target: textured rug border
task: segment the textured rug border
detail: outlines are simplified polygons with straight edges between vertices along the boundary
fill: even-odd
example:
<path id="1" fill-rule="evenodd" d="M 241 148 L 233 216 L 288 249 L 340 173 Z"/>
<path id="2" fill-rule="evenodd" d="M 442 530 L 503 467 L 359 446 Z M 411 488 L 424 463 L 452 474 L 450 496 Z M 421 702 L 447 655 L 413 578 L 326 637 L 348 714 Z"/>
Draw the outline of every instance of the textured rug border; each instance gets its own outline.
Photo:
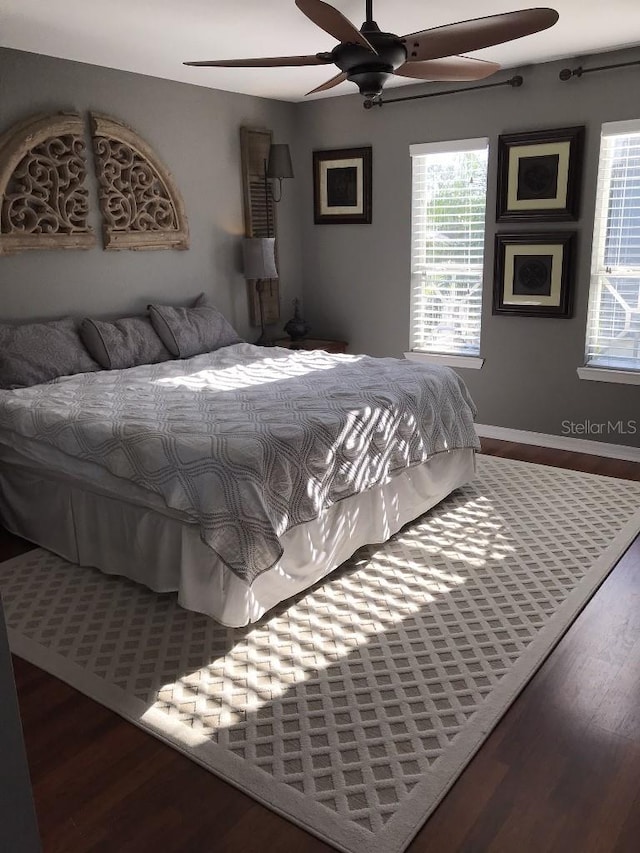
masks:
<path id="1" fill-rule="evenodd" d="M 587 574 L 556 611 L 492 694 L 492 702 L 477 713 L 473 727 L 461 732 L 457 742 L 450 747 L 446 768 L 436 776 L 417 785 L 409 801 L 401 806 L 382 831 L 374 835 L 353 825 L 348 826 L 329 811 L 277 783 L 265 774 L 264 780 L 242 760 L 213 744 L 200 742 L 196 734 L 189 743 L 190 729 L 177 722 L 170 727 L 164 714 L 148 709 L 146 703 L 105 682 L 76 664 L 68 661 L 8 627 L 9 642 L 12 652 L 51 673 L 82 693 L 172 747 L 277 813 L 344 853 L 402 853 L 459 778 L 461 773 L 512 704 L 557 645 L 640 531 L 640 508 L 625 525 L 589 569 Z M 416 816 L 415 801 L 432 798 L 431 806 Z M 5 565 L 22 562 L 32 551 L 6 561 Z M 500 459 L 505 462 L 528 466 L 532 463 Z M 295 794 L 295 814 L 289 804 Z M 442 776 L 449 777 L 449 782 L 443 784 Z M 583 476 L 602 476 L 575 472 Z"/>

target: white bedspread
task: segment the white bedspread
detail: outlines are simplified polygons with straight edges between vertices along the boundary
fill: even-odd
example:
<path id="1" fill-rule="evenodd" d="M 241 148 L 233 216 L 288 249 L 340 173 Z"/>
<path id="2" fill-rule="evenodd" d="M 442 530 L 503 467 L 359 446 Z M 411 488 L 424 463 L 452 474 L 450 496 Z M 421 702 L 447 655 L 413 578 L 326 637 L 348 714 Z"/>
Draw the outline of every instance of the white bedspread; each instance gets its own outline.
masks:
<path id="1" fill-rule="evenodd" d="M 402 360 L 260 348 L 245 343 L 187 360 L 75 376 L 17 391 L 0 391 L 0 429 L 3 441 L 11 443 L 10 435 L 35 441 L 86 463 L 86 478 L 97 478 L 101 469 L 161 496 L 165 503 L 199 525 L 203 540 L 237 576 L 249 581 L 274 564 L 282 553 L 279 537 L 296 525 L 312 520 L 335 502 L 387 481 L 398 471 L 421 463 L 440 451 L 479 447 L 473 424 L 474 408 L 462 380 L 448 368 L 430 367 Z"/>

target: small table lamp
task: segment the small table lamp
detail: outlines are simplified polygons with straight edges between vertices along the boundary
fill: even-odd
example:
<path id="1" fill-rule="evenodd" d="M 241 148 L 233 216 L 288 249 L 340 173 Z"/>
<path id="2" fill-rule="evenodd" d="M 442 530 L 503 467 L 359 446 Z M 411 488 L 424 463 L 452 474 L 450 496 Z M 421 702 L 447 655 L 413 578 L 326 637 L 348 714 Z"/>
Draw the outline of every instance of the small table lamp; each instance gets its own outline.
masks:
<path id="1" fill-rule="evenodd" d="M 265 330 L 263 297 L 267 281 L 279 277 L 275 257 L 275 237 L 257 237 L 255 238 L 244 238 L 243 245 L 244 277 L 250 281 L 255 279 L 259 305 L 261 334 L 255 343 L 261 346 L 267 346 L 272 345 L 272 340 Z"/>

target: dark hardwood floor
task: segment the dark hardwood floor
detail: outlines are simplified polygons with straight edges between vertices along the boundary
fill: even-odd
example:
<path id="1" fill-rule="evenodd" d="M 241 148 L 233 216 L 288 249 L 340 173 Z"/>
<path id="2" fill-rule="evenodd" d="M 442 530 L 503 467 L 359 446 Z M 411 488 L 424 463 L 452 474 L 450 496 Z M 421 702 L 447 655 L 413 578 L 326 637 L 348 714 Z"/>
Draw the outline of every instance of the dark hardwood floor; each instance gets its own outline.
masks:
<path id="1" fill-rule="evenodd" d="M 409 853 L 482 853 L 545 853 L 634 853 L 640 849 L 640 542 L 638 538 L 507 713 L 410 846 Z M 166 853 L 327 853 L 332 849 L 168 747 L 36 667 L 14 657 L 15 673 L 44 853 L 150 853 L 157 850 Z M 483 452 L 640 481 L 640 464 L 483 439 Z M 7 559 L 31 546 L 0 531 L 0 559 Z"/>

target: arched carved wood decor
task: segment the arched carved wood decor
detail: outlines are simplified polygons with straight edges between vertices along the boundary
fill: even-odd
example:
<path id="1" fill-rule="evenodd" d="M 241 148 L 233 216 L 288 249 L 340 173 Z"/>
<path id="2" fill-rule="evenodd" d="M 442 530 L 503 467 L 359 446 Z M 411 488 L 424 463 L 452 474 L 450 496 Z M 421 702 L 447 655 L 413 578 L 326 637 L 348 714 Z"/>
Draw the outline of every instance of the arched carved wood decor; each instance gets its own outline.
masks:
<path id="1" fill-rule="evenodd" d="M 103 222 L 104 249 L 157 249 L 168 248 L 189 249 L 189 231 L 183 200 L 167 168 L 161 163 L 151 147 L 130 128 L 116 119 L 91 113 L 91 118 L 96 170 L 99 186 L 99 201 Z"/>
<path id="2" fill-rule="evenodd" d="M 0 137 L 0 254 L 39 249 L 86 249 L 95 245 L 95 236 L 88 224 L 88 191 L 85 185 L 86 167 L 83 121 L 79 115 L 61 113 L 54 115 L 36 115 L 16 124 Z"/>

